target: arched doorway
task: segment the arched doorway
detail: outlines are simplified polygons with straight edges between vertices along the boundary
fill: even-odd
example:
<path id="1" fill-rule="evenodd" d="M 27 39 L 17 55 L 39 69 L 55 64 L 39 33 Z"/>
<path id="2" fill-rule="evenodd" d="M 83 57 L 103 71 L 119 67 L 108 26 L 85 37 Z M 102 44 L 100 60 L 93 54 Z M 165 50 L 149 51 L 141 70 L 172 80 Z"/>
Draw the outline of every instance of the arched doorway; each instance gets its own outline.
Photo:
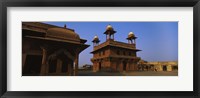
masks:
<path id="1" fill-rule="evenodd" d="M 65 75 L 72 75 L 73 73 L 73 66 L 74 58 L 76 58 L 72 55 L 73 54 L 63 49 L 59 49 L 61 50 L 54 51 L 48 58 L 49 69 L 49 73 L 53 73 Z"/>
<path id="2" fill-rule="evenodd" d="M 101 69 L 101 62 L 99 62 L 99 72 Z"/>
<path id="3" fill-rule="evenodd" d="M 163 65 L 163 71 L 167 71 L 167 66 L 165 65 Z"/>
<path id="4" fill-rule="evenodd" d="M 126 61 L 123 61 L 123 71 L 126 71 L 127 63 Z"/>
<path id="5" fill-rule="evenodd" d="M 63 70 L 61 72 L 63 73 L 68 71 L 68 66 L 67 61 L 63 61 L 62 59 L 62 66 L 61 70 Z"/>
<path id="6" fill-rule="evenodd" d="M 176 65 L 175 64 L 172 68 L 173 71 L 177 71 L 178 70 L 178 66 Z"/>
<path id="7" fill-rule="evenodd" d="M 57 64 L 57 59 L 49 61 L 49 73 L 55 73 L 56 72 Z"/>
<path id="8" fill-rule="evenodd" d="M 62 70 L 61 68 L 62 71 L 60 72 L 64 73 L 69 72 L 70 69 L 73 69 L 73 61 L 70 59 L 66 57 L 63 57 L 66 59 L 62 59 Z"/>

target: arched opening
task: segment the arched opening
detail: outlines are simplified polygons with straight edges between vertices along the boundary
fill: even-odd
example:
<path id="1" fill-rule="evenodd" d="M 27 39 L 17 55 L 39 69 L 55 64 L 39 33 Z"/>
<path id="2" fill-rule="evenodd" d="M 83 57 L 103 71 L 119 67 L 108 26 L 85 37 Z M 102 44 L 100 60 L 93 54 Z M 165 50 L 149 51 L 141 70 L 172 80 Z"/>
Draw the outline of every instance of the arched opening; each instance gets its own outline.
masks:
<path id="1" fill-rule="evenodd" d="M 62 60 L 63 64 L 62 62 L 62 71 L 60 72 L 64 73 L 68 72 L 71 68 L 72 71 L 73 65 L 73 61 L 70 59 L 66 57 L 64 57 L 66 58 Z"/>
<path id="2" fill-rule="evenodd" d="M 178 70 L 178 66 L 176 65 L 177 66 L 173 66 L 172 69 L 173 71 L 177 71 Z"/>
<path id="3" fill-rule="evenodd" d="M 123 61 L 123 71 L 126 71 L 127 63 L 126 61 Z"/>
<path id="4" fill-rule="evenodd" d="M 49 73 L 55 73 L 56 71 L 57 63 L 57 59 L 49 61 Z"/>
<path id="5" fill-rule="evenodd" d="M 60 72 L 64 72 L 62 73 L 67 72 L 68 68 L 67 61 L 63 61 L 62 64 L 62 70 L 61 68 L 62 71 Z"/>
<path id="6" fill-rule="evenodd" d="M 99 72 L 101 69 L 101 62 L 99 62 Z"/>
<path id="7" fill-rule="evenodd" d="M 61 50 L 58 50 L 54 52 L 50 55 L 48 59 L 49 59 L 49 73 L 50 73 L 62 74 L 60 73 L 65 74 L 71 75 L 73 71 L 73 68 L 74 56 L 72 55 L 73 54 L 63 49 L 59 49 Z M 60 62 L 57 62 L 58 59 Z"/>
<path id="8" fill-rule="evenodd" d="M 167 66 L 165 65 L 163 65 L 163 71 L 167 71 Z"/>

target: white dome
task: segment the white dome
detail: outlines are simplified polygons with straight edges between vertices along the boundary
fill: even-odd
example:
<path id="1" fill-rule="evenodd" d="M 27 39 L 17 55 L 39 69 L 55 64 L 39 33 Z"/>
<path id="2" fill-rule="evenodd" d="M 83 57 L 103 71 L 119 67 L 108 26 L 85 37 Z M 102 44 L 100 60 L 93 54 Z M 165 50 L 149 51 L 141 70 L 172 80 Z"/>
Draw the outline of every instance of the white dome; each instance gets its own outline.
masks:
<path id="1" fill-rule="evenodd" d="M 94 40 L 96 38 L 98 38 L 98 36 L 94 36 Z"/>
<path id="2" fill-rule="evenodd" d="M 134 33 L 133 32 L 129 32 L 129 35 L 134 35 Z"/>
<path id="3" fill-rule="evenodd" d="M 97 43 L 101 41 L 99 40 L 98 36 L 94 36 L 94 38 L 92 42 L 93 42 Z"/>
<path id="4" fill-rule="evenodd" d="M 129 38 L 135 38 L 135 36 L 133 32 L 129 32 L 128 37 Z"/>
<path id="5" fill-rule="evenodd" d="M 109 24 L 106 28 L 106 30 L 113 30 L 113 27 Z"/>

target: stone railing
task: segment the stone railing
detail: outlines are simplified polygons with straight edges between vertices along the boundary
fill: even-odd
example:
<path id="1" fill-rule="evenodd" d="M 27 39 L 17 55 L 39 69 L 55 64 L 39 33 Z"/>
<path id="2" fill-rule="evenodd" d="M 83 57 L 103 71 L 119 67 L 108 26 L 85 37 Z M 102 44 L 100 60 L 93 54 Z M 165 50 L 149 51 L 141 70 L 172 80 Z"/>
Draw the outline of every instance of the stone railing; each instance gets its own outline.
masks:
<path id="1" fill-rule="evenodd" d="M 108 45 L 120 47 L 125 48 L 135 49 L 135 47 L 136 49 L 135 44 L 130 44 L 122 42 L 115 41 L 111 39 L 109 40 L 108 40 L 105 42 L 97 46 L 94 46 L 94 51 L 99 49 Z"/>

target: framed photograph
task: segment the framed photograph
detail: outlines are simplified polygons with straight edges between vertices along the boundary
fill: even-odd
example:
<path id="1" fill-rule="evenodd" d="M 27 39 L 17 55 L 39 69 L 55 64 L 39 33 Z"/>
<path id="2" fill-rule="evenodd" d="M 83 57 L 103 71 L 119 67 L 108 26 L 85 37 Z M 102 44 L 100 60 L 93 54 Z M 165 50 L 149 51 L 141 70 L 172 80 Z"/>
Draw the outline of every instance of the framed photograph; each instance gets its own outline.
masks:
<path id="1" fill-rule="evenodd" d="M 126 97 L 158 98 L 162 97 L 167 98 L 199 98 L 199 44 L 200 4 L 199 0 L 172 0 L 168 1 L 150 0 L 105 0 L 101 1 L 83 0 L 48 0 L 44 1 L 38 0 L 33 1 L 17 0 L 7 0 L 0 3 L 1 10 L 0 35 L 0 52 L 1 56 L 0 63 L 0 78 L 1 97 L 12 98 L 53 97 L 57 98 L 68 97 L 74 97 L 78 98 L 87 97 Z"/>

